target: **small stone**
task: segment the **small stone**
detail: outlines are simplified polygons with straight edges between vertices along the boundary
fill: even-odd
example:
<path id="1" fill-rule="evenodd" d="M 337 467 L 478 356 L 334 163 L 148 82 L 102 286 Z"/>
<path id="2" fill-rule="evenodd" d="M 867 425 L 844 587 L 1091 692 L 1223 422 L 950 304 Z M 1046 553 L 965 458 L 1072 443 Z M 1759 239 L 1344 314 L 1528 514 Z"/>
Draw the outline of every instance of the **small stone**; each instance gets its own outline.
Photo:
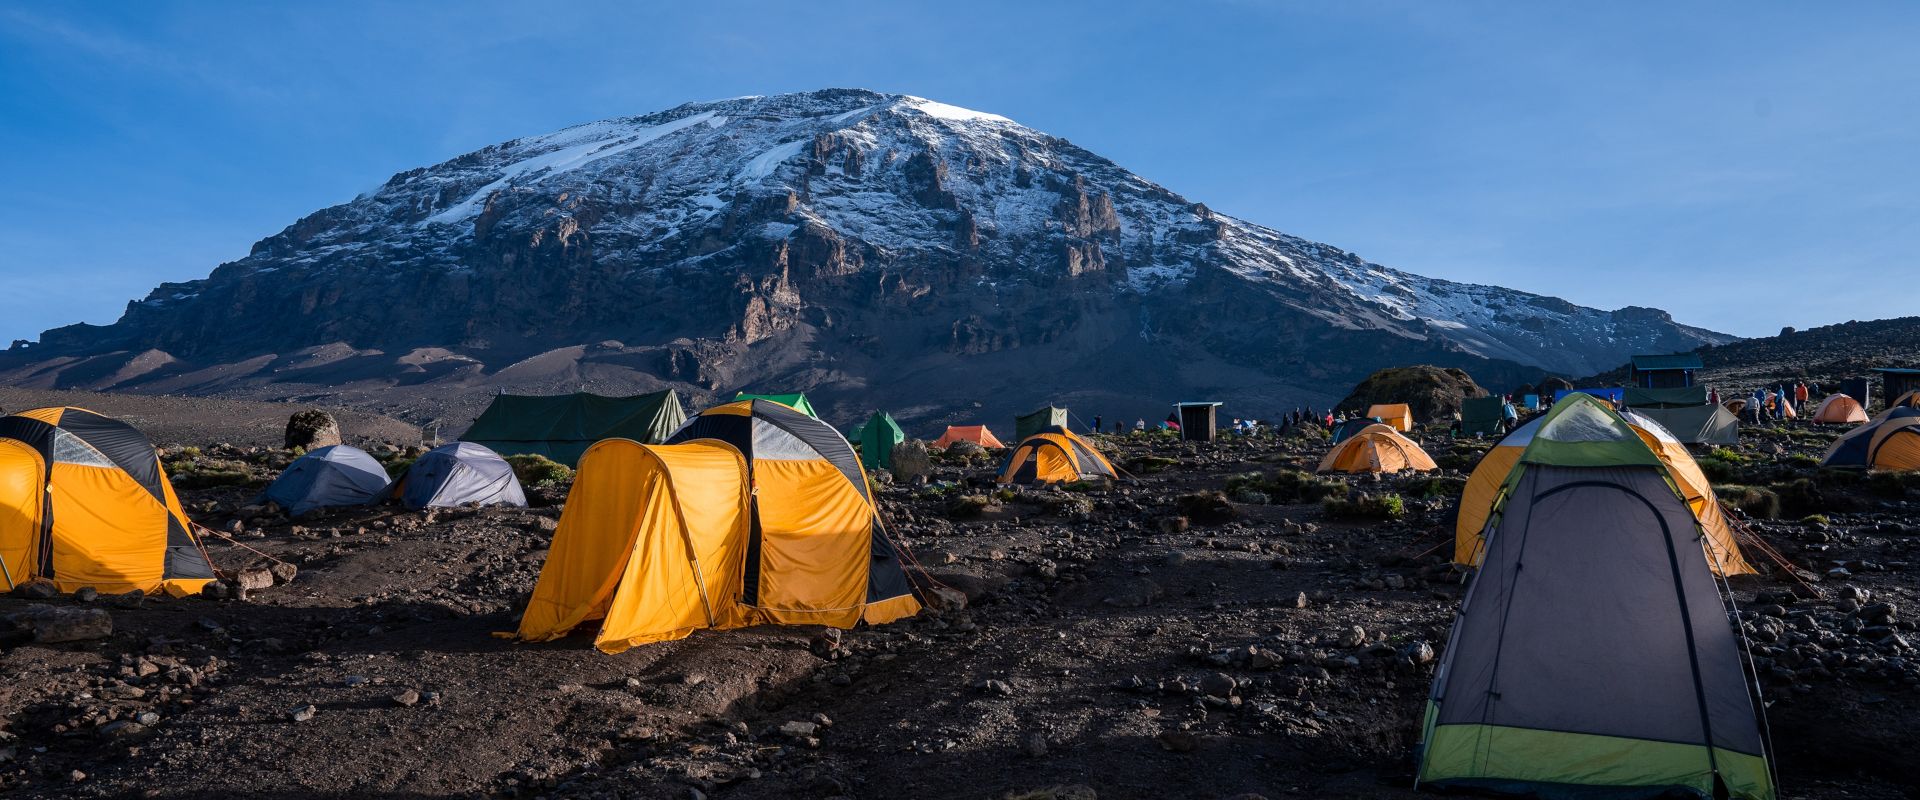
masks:
<path id="1" fill-rule="evenodd" d="M 1031 733 L 1022 739 L 1022 753 L 1031 758 L 1042 758 L 1048 754 L 1049 744 L 1046 735 L 1039 733 Z"/>
<path id="2" fill-rule="evenodd" d="M 44 643 L 55 643 L 107 638 L 113 634 L 113 619 L 106 610 L 97 608 L 74 608 L 36 607 L 10 616 L 18 624 L 31 625 L 35 640 Z"/>
<path id="3" fill-rule="evenodd" d="M 816 735 L 820 727 L 816 723 L 804 721 L 789 721 L 779 726 L 779 733 L 794 739 L 807 739 Z"/>
<path id="4" fill-rule="evenodd" d="M 60 594 L 54 584 L 48 581 L 32 581 L 17 588 L 16 592 L 20 597 L 31 600 L 49 600 Z"/>
<path id="5" fill-rule="evenodd" d="M 1344 648 L 1352 648 L 1362 646 L 1368 639 L 1365 631 L 1360 625 L 1355 625 L 1339 633 L 1338 644 Z"/>
<path id="6" fill-rule="evenodd" d="M 391 696 L 392 702 L 401 707 L 412 707 L 419 703 L 421 699 L 420 693 L 416 690 L 410 688 L 402 691 Z"/>
<path id="7" fill-rule="evenodd" d="M 72 595 L 72 599 L 78 603 L 89 604 L 95 602 L 99 597 L 99 592 L 94 588 L 89 586 L 77 589 Z"/>
<path id="8" fill-rule="evenodd" d="M 286 562 L 276 562 L 268 569 L 277 584 L 287 584 L 293 582 L 299 571 L 296 565 Z"/>
<path id="9" fill-rule="evenodd" d="M 1005 681 L 996 679 L 987 679 L 975 685 L 980 689 L 989 693 L 1004 696 L 1010 696 L 1015 692 L 1010 684 Z"/>
<path id="10" fill-rule="evenodd" d="M 274 574 L 269 569 L 256 567 L 241 570 L 234 576 L 234 583 L 238 588 L 248 591 L 255 591 L 270 588 L 275 584 Z"/>
<path id="11" fill-rule="evenodd" d="M 1422 665 L 1432 662 L 1436 656 L 1432 647 L 1426 641 L 1419 641 L 1410 645 L 1403 651 L 1403 655 L 1412 663 L 1416 665 Z"/>
<path id="12" fill-rule="evenodd" d="M 201 592 L 202 597 L 211 600 L 224 600 L 233 598 L 232 586 L 224 581 L 214 580 L 203 585 Z"/>
<path id="13" fill-rule="evenodd" d="M 1292 607 L 1296 609 L 1309 609 L 1310 603 L 1308 596 L 1305 592 L 1298 592 L 1293 601 Z"/>
<path id="14" fill-rule="evenodd" d="M 1184 753 L 1191 752 L 1197 747 L 1197 739 L 1191 732 L 1176 730 L 1167 730 L 1159 734 L 1156 738 L 1159 744 L 1166 750 L 1171 752 Z"/>
<path id="15" fill-rule="evenodd" d="M 844 634 L 839 628 L 826 628 L 812 636 L 809 646 L 810 651 L 815 655 L 824 659 L 831 659 L 838 658 L 841 654 L 844 642 Z"/>
<path id="16" fill-rule="evenodd" d="M 1205 695 L 1224 699 L 1232 696 L 1238 684 L 1234 678 L 1224 673 L 1215 672 L 1203 676 L 1199 682 L 1199 688 Z"/>
<path id="17" fill-rule="evenodd" d="M 316 716 L 318 711 L 317 707 L 311 704 L 304 704 L 306 705 L 296 706 L 289 710 L 288 715 L 290 720 L 296 723 L 303 723 L 311 720 Z"/>
<path id="18" fill-rule="evenodd" d="M 143 606 L 147 597 L 146 592 L 137 589 L 111 596 L 108 601 L 117 608 L 130 609 L 136 609 Z"/>

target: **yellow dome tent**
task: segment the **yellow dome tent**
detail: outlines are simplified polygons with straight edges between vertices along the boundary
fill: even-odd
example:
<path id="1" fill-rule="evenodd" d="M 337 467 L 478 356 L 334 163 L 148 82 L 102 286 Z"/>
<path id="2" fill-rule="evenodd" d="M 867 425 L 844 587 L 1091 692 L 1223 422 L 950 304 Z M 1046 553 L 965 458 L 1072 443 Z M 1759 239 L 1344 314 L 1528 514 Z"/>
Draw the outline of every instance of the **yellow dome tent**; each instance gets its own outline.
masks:
<path id="1" fill-rule="evenodd" d="M 1819 405 L 1810 418 L 1812 422 L 1830 424 L 1854 424 L 1868 421 L 1868 416 L 1858 401 L 1846 394 L 1834 394 L 1824 399 Z"/>
<path id="2" fill-rule="evenodd" d="M 1411 432 L 1414 422 L 1410 406 L 1406 404 L 1375 404 L 1368 409 L 1365 416 L 1380 420 L 1385 424 L 1400 432 Z"/>
<path id="3" fill-rule="evenodd" d="M 1341 441 L 1324 457 L 1317 470 L 1322 473 L 1333 472 L 1356 473 L 1391 473 L 1405 470 L 1425 471 L 1438 469 L 1437 465 L 1418 444 L 1384 424 L 1374 423 Z"/>
<path id="4" fill-rule="evenodd" d="M 727 629 L 765 623 L 826 625 L 841 628 L 890 622 L 919 612 L 899 551 L 880 529 L 864 473 L 851 446 L 831 426 L 775 401 L 749 400 L 721 405 L 695 416 L 663 446 L 616 439 L 596 444 L 584 455 L 549 554 L 516 635 L 529 642 L 556 639 L 590 620 L 602 620 L 594 645 L 615 654 L 638 644 L 682 638 L 699 628 Z"/>
<path id="5" fill-rule="evenodd" d="M 1005 484 L 1059 483 L 1101 478 L 1114 479 L 1117 474 L 1108 460 L 1087 442 L 1064 428 L 1044 427 L 1038 432 L 1024 439 L 1012 451 L 997 482 Z"/>
<path id="6" fill-rule="evenodd" d="M 31 410 L 0 419 L 0 568 L 9 588 L 35 580 L 51 581 L 62 593 L 90 587 L 101 593 L 165 592 L 178 596 L 195 593 L 215 576 L 148 437 L 128 424 L 85 409 L 54 407 Z"/>
<path id="7" fill-rule="evenodd" d="M 1869 424 L 1852 430 L 1835 441 L 1821 464 L 1831 467 L 1862 467 L 1891 471 L 1905 471 L 1920 470 L 1920 408 L 1904 405 L 1896 405 L 1883 412 Z"/>
<path id="8" fill-rule="evenodd" d="M 1656 422 L 1629 410 L 1619 414 L 1666 466 L 1705 534 L 1710 565 L 1721 575 L 1752 574 L 1756 571 L 1744 558 L 1709 482 L 1683 443 Z M 1538 418 L 1509 434 L 1484 455 L 1469 477 L 1462 496 L 1456 524 L 1456 545 L 1453 562 L 1465 566 L 1478 566 L 1484 546 L 1482 533 L 1501 489 L 1543 421 Z"/>

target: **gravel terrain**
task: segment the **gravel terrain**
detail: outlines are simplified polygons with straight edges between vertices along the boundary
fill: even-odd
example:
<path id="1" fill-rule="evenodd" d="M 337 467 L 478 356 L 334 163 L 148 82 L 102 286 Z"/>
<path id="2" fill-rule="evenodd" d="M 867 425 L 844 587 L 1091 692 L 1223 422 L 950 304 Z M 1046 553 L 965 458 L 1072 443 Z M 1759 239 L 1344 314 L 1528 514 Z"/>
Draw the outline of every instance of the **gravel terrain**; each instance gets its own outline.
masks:
<path id="1" fill-rule="evenodd" d="M 609 657 L 592 650 L 587 633 L 536 646 L 503 641 L 536 578 L 564 501 L 564 485 L 535 489 L 535 509 L 408 512 L 389 507 L 339 510 L 291 521 L 248 500 L 289 454 L 241 444 L 168 453 L 191 514 L 230 538 L 208 541 L 215 562 L 230 572 L 285 563 L 241 599 L 0 598 L 0 620 L 50 608 L 110 614 L 112 635 L 57 644 L 0 636 L 0 795 L 24 797 L 1134 798 L 1410 798 L 1418 717 L 1463 584 L 1447 560 L 1457 487 L 1484 443 L 1423 439 L 1445 471 L 1435 476 L 1300 482 L 1325 447 L 1314 438 L 1186 444 L 1149 436 L 1102 441 L 1136 477 L 1117 486 L 1005 491 L 991 485 L 993 457 L 937 454 L 927 484 L 891 483 L 880 491 L 883 513 L 949 602 L 908 621 L 833 634 L 810 626 L 706 633 Z M 1920 741 L 1916 555 L 1919 482 L 1821 474 L 1806 464 L 1833 432 L 1794 427 L 1750 432 L 1740 447 L 1710 456 L 1708 469 L 1735 487 L 1761 535 L 1812 576 L 1807 587 L 1776 573 L 1733 583 L 1766 683 L 1780 778 L 1787 797 L 1902 798 L 1920 796 L 1920 776 L 1906 763 Z M 1346 518 L 1310 495 L 1401 497 L 1402 518 Z"/>

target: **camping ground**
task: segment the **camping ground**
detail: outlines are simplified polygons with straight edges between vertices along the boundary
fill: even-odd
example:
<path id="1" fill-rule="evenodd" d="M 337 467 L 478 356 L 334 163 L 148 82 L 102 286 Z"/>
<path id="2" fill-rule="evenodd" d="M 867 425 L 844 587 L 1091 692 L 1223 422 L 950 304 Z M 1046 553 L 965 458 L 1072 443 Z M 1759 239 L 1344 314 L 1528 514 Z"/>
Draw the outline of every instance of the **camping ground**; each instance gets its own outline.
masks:
<path id="1" fill-rule="evenodd" d="M 190 514 L 229 536 L 208 541 L 215 562 L 227 570 L 285 562 L 276 581 L 239 599 L 93 600 L 114 617 L 110 638 L 55 644 L 9 642 L 1 657 L 0 792 L 26 797 L 359 797 L 1066 798 L 1170 796 L 1360 798 L 1412 797 L 1412 752 L 1424 697 L 1463 587 L 1447 557 L 1453 504 L 1482 444 L 1417 431 L 1442 472 L 1379 478 L 1305 476 L 1327 448 L 1319 437 L 1189 444 L 1158 436 L 1095 438 L 1135 479 L 1117 486 L 1007 489 L 990 484 L 997 461 L 989 455 L 936 455 L 929 485 L 884 484 L 878 494 L 890 528 L 953 601 L 908 621 L 833 635 L 809 626 L 705 633 L 608 657 L 592 649 L 587 631 L 550 644 L 517 644 L 491 635 L 513 629 L 557 523 L 565 484 L 533 488 L 533 509 L 405 511 L 394 507 L 330 511 L 291 521 L 248 502 L 291 454 L 265 447 L 162 441 Z M 1910 610 L 1920 598 L 1914 563 L 1920 481 L 1816 471 L 1812 463 L 1837 431 L 1795 426 L 1744 430 L 1740 445 L 1707 454 L 1702 464 L 1762 536 L 1814 576 L 1820 598 L 1793 598 L 1794 583 L 1777 574 L 1733 582 L 1766 684 L 1773 743 L 1784 797 L 1903 798 L 1920 791 L 1906 760 L 1919 740 L 1920 659 Z M 82 600 L 0 598 L 0 615 Z"/>

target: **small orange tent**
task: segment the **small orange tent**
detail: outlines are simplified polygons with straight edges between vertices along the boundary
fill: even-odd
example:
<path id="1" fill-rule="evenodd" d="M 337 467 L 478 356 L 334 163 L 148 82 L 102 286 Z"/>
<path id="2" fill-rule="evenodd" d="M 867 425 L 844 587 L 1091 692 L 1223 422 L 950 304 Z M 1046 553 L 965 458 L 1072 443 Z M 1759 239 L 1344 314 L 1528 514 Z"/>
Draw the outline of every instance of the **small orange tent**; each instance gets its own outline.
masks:
<path id="1" fill-rule="evenodd" d="M 1401 432 L 1410 432 L 1413 427 L 1413 417 L 1409 404 L 1377 404 L 1370 407 L 1366 413 L 1367 417 L 1379 419 L 1385 424 Z"/>
<path id="2" fill-rule="evenodd" d="M 989 449 L 1001 449 L 1005 447 L 985 425 L 970 425 L 968 426 L 948 426 L 942 436 L 930 446 L 937 448 L 945 448 L 960 442 L 970 442 Z"/>
<path id="3" fill-rule="evenodd" d="M 1822 401 L 1811 417 L 1811 421 L 1818 423 L 1835 424 L 1854 424 L 1867 422 L 1869 418 L 1860 404 L 1853 398 L 1845 394 L 1834 394 Z"/>
<path id="4" fill-rule="evenodd" d="M 1374 473 L 1390 473 L 1404 470 L 1425 471 L 1438 469 L 1437 465 L 1418 444 L 1383 424 L 1375 423 L 1337 444 L 1320 463 L 1317 472 Z"/>

